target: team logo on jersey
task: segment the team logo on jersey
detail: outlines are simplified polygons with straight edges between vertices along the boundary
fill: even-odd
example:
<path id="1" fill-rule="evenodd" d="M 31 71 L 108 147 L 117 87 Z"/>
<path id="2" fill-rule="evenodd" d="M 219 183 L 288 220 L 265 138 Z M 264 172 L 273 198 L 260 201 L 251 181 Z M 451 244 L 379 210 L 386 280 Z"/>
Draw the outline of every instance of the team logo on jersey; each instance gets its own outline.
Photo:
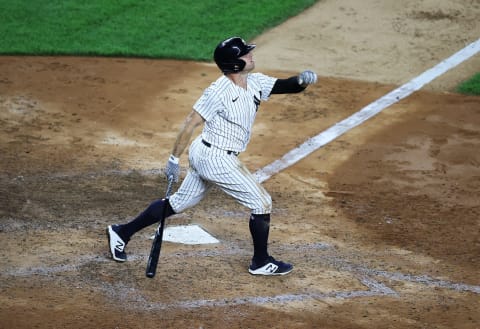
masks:
<path id="1" fill-rule="evenodd" d="M 254 98 L 254 102 L 256 109 L 255 109 L 257 112 L 260 105 L 261 102 L 260 99 L 258 99 L 255 95 Z"/>

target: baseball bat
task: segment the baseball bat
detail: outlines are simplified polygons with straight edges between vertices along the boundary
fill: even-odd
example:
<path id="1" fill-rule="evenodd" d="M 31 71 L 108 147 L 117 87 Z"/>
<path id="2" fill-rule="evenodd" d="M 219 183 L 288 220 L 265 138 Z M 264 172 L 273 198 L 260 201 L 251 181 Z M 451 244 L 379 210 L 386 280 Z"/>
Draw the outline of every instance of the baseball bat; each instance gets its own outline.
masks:
<path id="1" fill-rule="evenodd" d="M 152 278 L 155 276 L 161 249 L 163 238 L 163 234 L 165 223 L 165 213 L 166 205 L 165 205 L 161 220 L 159 225 L 155 233 L 154 239 L 152 243 L 151 249 L 148 260 L 146 270 L 146 275 L 148 278 Z M 168 184 L 165 199 L 167 203 L 169 195 L 170 197 L 173 182 L 173 178 L 171 175 L 168 179 Z"/>

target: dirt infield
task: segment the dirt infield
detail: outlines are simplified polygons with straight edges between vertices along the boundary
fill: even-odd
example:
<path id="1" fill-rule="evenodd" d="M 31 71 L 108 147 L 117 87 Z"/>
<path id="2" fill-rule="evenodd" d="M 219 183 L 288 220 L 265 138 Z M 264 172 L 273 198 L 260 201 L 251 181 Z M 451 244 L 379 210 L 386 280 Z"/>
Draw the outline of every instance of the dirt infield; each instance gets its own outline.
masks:
<path id="1" fill-rule="evenodd" d="M 113 58 L 0 57 L 0 239 L 0 328 L 411 328 L 480 328 L 480 282 L 478 274 L 480 263 L 480 153 L 480 98 L 451 93 L 451 86 L 479 68 L 477 56 L 427 87 L 398 103 L 263 183 L 274 201 L 270 246 L 271 253 L 296 265 L 292 274 L 278 278 L 251 277 L 247 271 L 252 249 L 247 221 L 249 212 L 215 189 L 200 205 L 168 220 L 169 225 L 197 223 L 220 240 L 220 244 L 191 246 L 165 242 L 156 278 L 145 279 L 144 270 L 154 228 L 143 230 L 128 244 L 129 261 L 121 265 L 110 260 L 104 231 L 108 224 L 127 221 L 165 191 L 166 182 L 161 172 L 182 121 L 201 92 L 219 73 L 213 65 L 187 62 Z M 427 0 L 412 8 L 414 2 L 406 1 L 403 9 L 367 0 L 376 10 L 384 9 L 383 23 L 392 11 L 400 45 L 405 31 L 418 31 L 414 34 L 429 40 L 429 46 L 402 55 L 410 71 L 386 55 L 384 65 L 367 65 L 367 49 L 351 54 L 345 39 L 334 48 L 340 69 L 350 60 L 353 79 L 348 79 L 326 59 L 309 65 L 320 73 L 320 83 L 297 95 L 277 96 L 261 105 L 251 144 L 241 158 L 254 173 L 312 137 L 369 104 L 407 80 L 463 47 L 457 43 L 456 26 L 479 27 L 469 19 L 480 11 L 478 0 L 462 6 L 456 0 L 432 10 Z M 307 38 L 326 41 L 323 32 L 336 26 L 340 36 L 348 31 L 350 22 L 338 23 L 344 14 L 357 23 L 360 36 L 366 31 L 359 26 L 370 21 L 354 1 L 321 1 L 317 6 L 286 24 L 282 39 L 276 28 L 258 39 L 257 62 L 262 71 L 285 78 L 295 73 L 295 54 L 301 70 L 307 66 L 310 41 L 304 44 L 306 57 L 299 56 L 297 24 L 302 20 L 311 28 Z M 427 27 L 435 31 L 441 23 L 449 26 L 437 40 L 438 53 L 434 53 Z M 398 18 L 405 12 L 421 25 L 413 27 Z M 382 48 L 373 28 L 370 35 L 377 52 Z M 431 54 L 428 61 L 414 61 L 422 51 Z M 274 40 L 285 53 L 272 56 Z M 398 68 L 396 81 L 381 78 Z M 181 165 L 185 175 L 187 159 L 183 155 Z M 281 43 L 291 35 L 291 47 Z M 454 43 L 446 43 L 448 30 Z M 324 27 L 311 27 L 315 21 Z"/>

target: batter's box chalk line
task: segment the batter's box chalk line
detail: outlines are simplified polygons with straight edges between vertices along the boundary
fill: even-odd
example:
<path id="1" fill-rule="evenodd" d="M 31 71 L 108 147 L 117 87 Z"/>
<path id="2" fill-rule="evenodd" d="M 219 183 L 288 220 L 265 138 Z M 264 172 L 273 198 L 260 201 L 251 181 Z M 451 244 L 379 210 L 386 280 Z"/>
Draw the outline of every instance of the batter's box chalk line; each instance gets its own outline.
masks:
<path id="1" fill-rule="evenodd" d="M 290 293 L 271 296 L 249 296 L 213 299 L 200 299 L 165 303 L 149 300 L 146 296 L 141 297 L 142 303 L 134 303 L 141 293 L 135 290 L 135 295 L 130 295 L 134 299 L 129 305 L 144 309 L 147 304 L 149 309 L 161 310 L 172 309 L 189 309 L 205 307 L 219 307 L 252 304 L 258 305 L 267 304 L 285 304 L 293 302 L 308 302 L 314 300 L 335 299 L 339 300 L 380 296 L 399 297 L 399 293 L 373 277 L 382 277 L 392 281 L 409 282 L 430 287 L 480 294 L 480 286 L 471 285 L 432 278 L 425 275 L 418 276 L 394 272 L 372 269 L 360 264 L 354 264 L 336 254 L 326 255 L 314 255 L 323 263 L 338 270 L 351 273 L 365 288 L 357 290 L 345 290 L 326 292 L 311 291 L 306 293 Z M 123 287 L 115 290 L 104 290 L 106 294 L 116 298 L 120 296 L 125 299 L 132 293 L 134 288 Z M 310 249 L 311 252 L 329 249 L 324 246 L 312 245 L 297 246 L 303 251 Z M 244 250 L 233 248 L 226 254 L 249 254 Z M 183 257 L 179 253 L 167 258 L 174 258 Z M 190 257 L 199 257 L 192 253 L 184 253 Z M 216 251 L 215 256 L 222 256 L 222 252 Z M 200 255 L 205 256 L 202 251 L 198 251 Z M 209 252 L 208 257 L 213 256 Z M 279 249 L 285 251 L 284 247 Z"/>
<path id="2" fill-rule="evenodd" d="M 459 283 L 433 278 L 426 275 L 414 275 L 369 268 L 363 264 L 353 263 L 343 256 L 334 248 L 326 244 L 316 243 L 312 244 L 282 245 L 276 247 L 280 252 L 289 253 L 309 253 L 327 267 L 352 274 L 366 289 L 342 290 L 327 292 L 310 291 L 305 293 L 290 293 L 271 296 L 245 296 L 229 298 L 185 300 L 172 303 L 163 303 L 146 296 L 135 286 L 130 286 L 124 282 L 120 285 L 113 286 L 105 283 L 100 283 L 94 278 L 83 278 L 82 283 L 91 287 L 95 287 L 111 298 L 121 298 L 129 308 L 146 309 L 188 309 L 204 307 L 226 306 L 250 304 L 284 304 L 292 302 L 308 302 L 312 300 L 331 299 L 347 299 L 377 296 L 399 297 L 401 294 L 375 278 L 379 277 L 394 281 L 414 283 L 429 287 L 440 288 L 462 292 L 480 294 L 480 286 Z M 47 279 L 64 280 L 69 280 L 61 276 L 52 274 L 67 272 L 78 272 L 82 267 L 93 263 L 112 262 L 109 258 L 96 255 L 86 255 L 75 258 L 76 263 L 44 267 L 32 267 L 4 269 L 0 276 L 23 277 L 42 276 Z M 222 257 L 235 256 L 249 256 L 251 252 L 233 244 L 230 248 L 215 250 L 203 250 L 185 251 L 162 255 L 163 262 L 178 263 L 178 259 L 207 257 L 218 256 Z M 134 255 L 129 255 L 129 261 L 141 263 L 146 263 L 146 255 Z"/>
<path id="3" fill-rule="evenodd" d="M 332 299 L 340 299 L 340 300 L 364 297 L 381 296 L 399 296 L 396 292 L 379 282 L 371 278 L 365 277 L 358 277 L 359 281 L 368 289 L 364 290 L 340 291 L 335 291 L 323 293 L 319 292 L 281 294 L 270 296 L 247 296 L 228 298 L 187 300 L 170 303 L 165 303 L 154 301 L 141 294 L 138 290 L 124 286 L 115 286 L 113 290 L 103 287 L 105 294 L 115 299 L 121 299 L 128 303 L 128 308 L 156 310 L 181 309 L 192 309 L 206 307 L 220 307 L 244 305 L 285 304 L 295 302 L 308 302 L 313 300 Z"/>

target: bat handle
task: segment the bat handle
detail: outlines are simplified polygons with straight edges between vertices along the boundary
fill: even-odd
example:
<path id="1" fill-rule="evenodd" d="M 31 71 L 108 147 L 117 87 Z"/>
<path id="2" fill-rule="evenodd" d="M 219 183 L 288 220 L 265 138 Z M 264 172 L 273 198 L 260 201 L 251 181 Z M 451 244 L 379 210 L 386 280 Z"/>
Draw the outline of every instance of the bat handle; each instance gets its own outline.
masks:
<path id="1" fill-rule="evenodd" d="M 171 175 L 167 177 L 168 183 L 166 191 L 166 198 L 167 198 L 171 195 L 173 184 L 174 179 L 173 175 Z"/>

